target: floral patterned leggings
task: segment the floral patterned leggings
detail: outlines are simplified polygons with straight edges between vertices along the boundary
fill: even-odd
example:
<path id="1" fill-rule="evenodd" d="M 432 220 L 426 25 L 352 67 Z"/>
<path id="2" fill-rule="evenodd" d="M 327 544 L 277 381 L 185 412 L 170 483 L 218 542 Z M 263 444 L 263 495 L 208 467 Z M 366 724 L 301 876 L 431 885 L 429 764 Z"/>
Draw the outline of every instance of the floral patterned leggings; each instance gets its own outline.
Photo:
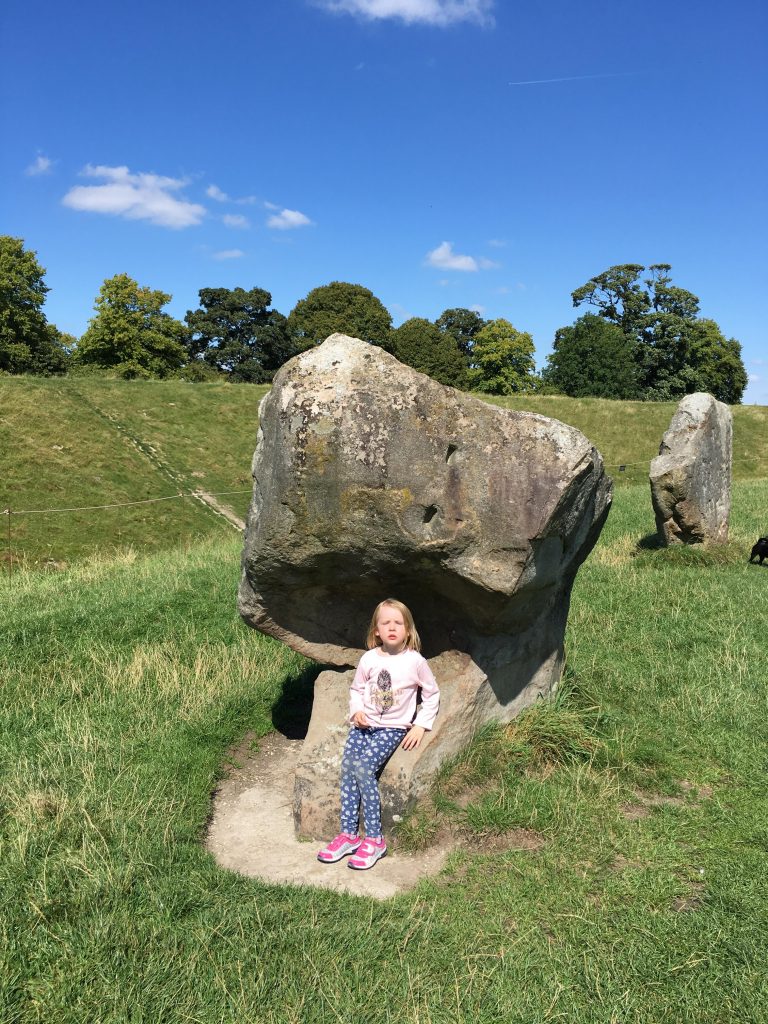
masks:
<path id="1" fill-rule="evenodd" d="M 344 750 L 341 767 L 341 831 L 356 836 L 359 824 L 359 809 L 362 804 L 366 835 L 372 837 L 382 836 L 380 795 L 378 789 L 377 774 L 403 739 L 407 730 L 400 728 L 360 728 L 355 726 L 350 731 Z"/>

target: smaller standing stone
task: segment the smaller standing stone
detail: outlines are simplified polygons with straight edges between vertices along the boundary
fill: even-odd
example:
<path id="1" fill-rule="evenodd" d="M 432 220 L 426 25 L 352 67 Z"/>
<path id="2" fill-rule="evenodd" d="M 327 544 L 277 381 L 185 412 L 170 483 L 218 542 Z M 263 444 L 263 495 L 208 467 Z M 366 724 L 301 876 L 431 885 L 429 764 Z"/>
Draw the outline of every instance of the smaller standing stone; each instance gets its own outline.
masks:
<path id="1" fill-rule="evenodd" d="M 651 463 L 650 476 L 652 500 L 660 542 L 665 546 L 673 544 L 722 543 L 727 542 L 731 501 L 732 415 L 728 406 L 706 393 L 695 393 L 684 397 L 679 404 L 661 442 L 659 454 Z"/>

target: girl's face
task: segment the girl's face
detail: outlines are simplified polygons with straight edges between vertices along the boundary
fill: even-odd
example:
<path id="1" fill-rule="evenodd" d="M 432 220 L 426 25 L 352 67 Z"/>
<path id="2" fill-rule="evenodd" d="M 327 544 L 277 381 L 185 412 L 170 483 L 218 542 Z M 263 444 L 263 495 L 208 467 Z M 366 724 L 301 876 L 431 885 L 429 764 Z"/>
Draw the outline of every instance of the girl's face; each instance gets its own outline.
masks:
<path id="1" fill-rule="evenodd" d="M 377 619 L 375 632 L 381 643 L 384 650 L 388 653 L 397 653 L 405 647 L 407 633 L 402 613 L 390 605 L 385 605 L 379 612 Z"/>

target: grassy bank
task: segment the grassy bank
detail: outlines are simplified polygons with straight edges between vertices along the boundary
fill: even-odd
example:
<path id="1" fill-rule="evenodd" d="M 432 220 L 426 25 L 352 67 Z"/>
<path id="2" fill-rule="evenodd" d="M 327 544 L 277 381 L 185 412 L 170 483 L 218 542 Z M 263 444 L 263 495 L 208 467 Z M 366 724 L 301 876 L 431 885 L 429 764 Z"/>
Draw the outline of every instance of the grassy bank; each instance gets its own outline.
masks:
<path id="1" fill-rule="evenodd" d="M 678 403 L 631 402 L 590 398 L 574 399 L 563 396 L 533 396 L 491 399 L 496 404 L 521 411 L 530 411 L 561 420 L 581 430 L 600 450 L 609 472 L 618 485 L 643 483 L 647 481 L 650 461 L 658 454 L 659 445 Z M 733 473 L 736 480 L 765 479 L 768 475 L 768 408 L 761 406 L 733 406 Z"/>
<path id="2" fill-rule="evenodd" d="M 733 540 L 725 549 L 673 552 L 642 547 L 650 527 L 646 486 L 622 488 L 598 547 L 577 576 L 568 635 L 567 676 L 557 706 L 536 708 L 514 730 L 484 734 L 402 833 L 413 844 L 448 826 L 468 836 L 472 845 L 453 855 L 445 874 L 386 904 L 302 888 L 273 887 L 219 870 L 201 845 L 212 789 L 228 746 L 250 728 L 261 736 L 308 687 L 307 664 L 280 646 L 245 629 L 233 610 L 240 548 L 236 538 L 141 558 L 88 562 L 60 574 L 19 573 L 0 594 L 2 686 L 0 1018 L 10 1024 L 177 1024 L 323 1024 L 362 1017 L 373 1024 L 544 1024 L 754 1023 L 766 1019 L 768 805 L 763 778 L 768 756 L 768 665 L 763 620 L 768 570 L 746 564 L 746 549 L 767 506 L 768 484 L 752 481 L 735 486 Z"/>
<path id="3" fill-rule="evenodd" d="M 145 504 L 146 500 L 200 489 L 212 493 L 225 492 L 219 500 L 244 518 L 251 492 L 250 464 L 255 444 L 258 402 L 267 390 L 264 386 L 147 381 L 130 382 L 81 379 L 6 378 L 0 379 L 0 507 L 28 513 L 12 515 L 12 553 L 17 561 L 34 565 L 75 561 L 97 551 L 110 552 L 131 546 L 147 552 L 219 535 L 232 529 L 221 518 L 193 497 Z M 48 509 L 73 510 L 46 514 L 35 511 Z M 3 535 L 3 558 L 7 559 L 7 543 Z"/>
<path id="4" fill-rule="evenodd" d="M 256 438 L 258 402 L 266 391 L 266 386 L 215 384 L 192 385 L 179 382 L 19 378 L 0 378 L 0 511 L 12 508 L 10 555 L 18 563 L 56 567 L 99 551 L 108 552 L 130 547 L 143 551 L 157 550 L 228 533 L 232 528 L 202 503 L 190 497 L 150 503 L 124 504 L 201 489 L 221 496 L 218 500 L 244 518 L 251 489 L 250 465 Z M 674 410 L 674 404 L 530 396 L 493 400 L 506 407 L 537 412 L 577 426 L 600 450 L 617 485 L 645 483 L 649 466 Z M 744 480 L 768 478 L 768 408 L 747 406 L 734 408 L 734 479 Z M 7 516 L 0 519 L 0 561 L 8 561 Z M 69 509 L 74 511 L 46 513 L 47 509 Z"/>

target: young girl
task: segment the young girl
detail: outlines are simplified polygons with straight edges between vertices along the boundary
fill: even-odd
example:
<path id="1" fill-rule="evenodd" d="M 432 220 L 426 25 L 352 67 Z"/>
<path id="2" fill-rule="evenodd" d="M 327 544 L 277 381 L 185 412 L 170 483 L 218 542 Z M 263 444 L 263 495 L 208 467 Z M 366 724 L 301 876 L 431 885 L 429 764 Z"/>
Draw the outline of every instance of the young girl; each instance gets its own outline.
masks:
<path id="1" fill-rule="evenodd" d="M 405 750 L 417 748 L 426 730 L 430 730 L 438 710 L 439 690 L 428 663 L 420 653 L 420 640 L 410 611 L 401 601 L 386 599 L 375 608 L 367 636 L 367 651 L 361 659 L 350 689 L 350 721 L 352 726 L 344 750 L 341 769 L 341 833 L 316 855 L 321 862 L 334 863 L 350 853 L 349 867 L 360 870 L 369 869 L 386 853 L 387 847 L 382 835 L 380 799 L 376 775 L 400 743 Z M 365 841 L 358 836 L 359 810 L 361 801 L 366 833 Z M 415 718 L 417 691 L 421 688 L 422 706 Z"/>

